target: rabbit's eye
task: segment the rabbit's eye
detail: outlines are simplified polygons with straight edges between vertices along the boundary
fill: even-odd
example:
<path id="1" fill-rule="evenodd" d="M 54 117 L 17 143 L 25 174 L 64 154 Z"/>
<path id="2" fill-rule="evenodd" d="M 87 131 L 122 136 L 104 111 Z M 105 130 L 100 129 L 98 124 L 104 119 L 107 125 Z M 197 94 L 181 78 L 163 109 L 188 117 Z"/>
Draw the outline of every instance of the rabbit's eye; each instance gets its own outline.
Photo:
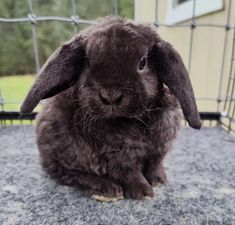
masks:
<path id="1" fill-rule="evenodd" d="M 146 57 L 145 56 L 141 58 L 139 62 L 139 70 L 143 70 L 146 64 Z"/>

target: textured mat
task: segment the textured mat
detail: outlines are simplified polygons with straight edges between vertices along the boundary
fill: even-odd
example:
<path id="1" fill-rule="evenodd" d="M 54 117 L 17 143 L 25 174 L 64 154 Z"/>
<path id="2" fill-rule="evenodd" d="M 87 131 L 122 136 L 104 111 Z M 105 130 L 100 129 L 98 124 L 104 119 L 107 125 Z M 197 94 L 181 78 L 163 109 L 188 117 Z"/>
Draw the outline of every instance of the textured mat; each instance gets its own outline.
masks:
<path id="1" fill-rule="evenodd" d="M 180 225 L 235 225 L 235 138 L 231 136 L 221 129 L 217 128 L 203 129 L 199 132 L 189 128 L 183 129 L 171 152 L 165 160 L 167 170 L 168 180 L 166 186 L 154 190 L 156 194 L 155 199 L 142 201 L 124 200 L 113 203 L 101 203 L 85 197 L 76 189 L 58 185 L 45 174 L 40 167 L 38 154 L 35 143 L 34 127 L 29 126 L 13 126 L 5 128 L 0 127 L 0 225 L 7 225 L 87 225 L 111 225 L 127 224 L 150 225 L 154 224 L 169 225 L 175 224 Z"/>

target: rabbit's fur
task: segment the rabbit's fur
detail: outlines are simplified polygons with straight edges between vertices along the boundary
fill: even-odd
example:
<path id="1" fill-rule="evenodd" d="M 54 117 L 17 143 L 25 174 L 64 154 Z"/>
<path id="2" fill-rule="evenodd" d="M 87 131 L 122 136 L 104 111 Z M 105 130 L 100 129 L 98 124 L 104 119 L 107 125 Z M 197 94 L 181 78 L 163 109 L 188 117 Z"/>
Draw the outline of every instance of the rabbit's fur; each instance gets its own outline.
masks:
<path id="1" fill-rule="evenodd" d="M 150 26 L 134 23 L 118 17 L 106 17 L 76 36 L 70 41 L 62 45 L 49 59 L 42 69 L 40 75 L 31 89 L 21 109 L 22 113 L 31 112 L 41 99 L 53 97 L 47 100 L 37 118 L 37 142 L 41 157 L 43 166 L 49 174 L 63 184 L 82 188 L 87 193 L 100 200 L 113 200 L 122 198 L 123 194 L 127 198 L 141 199 L 147 196 L 153 197 L 153 186 L 159 183 L 165 183 L 166 177 L 162 162 L 172 143 L 180 126 L 181 115 L 179 105 L 181 106 L 190 126 L 200 129 L 200 121 L 191 84 L 181 58 L 171 45 L 163 41 Z"/>

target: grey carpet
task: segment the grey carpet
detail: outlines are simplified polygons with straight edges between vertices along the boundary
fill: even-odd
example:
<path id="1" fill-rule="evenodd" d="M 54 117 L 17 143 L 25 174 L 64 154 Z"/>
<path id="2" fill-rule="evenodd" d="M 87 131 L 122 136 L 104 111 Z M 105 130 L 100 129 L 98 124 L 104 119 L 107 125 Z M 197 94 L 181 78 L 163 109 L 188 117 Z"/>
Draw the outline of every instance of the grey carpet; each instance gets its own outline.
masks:
<path id="1" fill-rule="evenodd" d="M 59 224 L 64 225 L 111 225 L 127 224 L 150 225 L 155 224 L 168 225 L 172 224 L 183 225 L 220 225 L 235 225 L 235 139 L 220 128 L 203 129 L 198 132 L 189 128 L 183 129 L 173 149 L 168 156 L 165 163 L 167 168 L 168 180 L 167 184 L 163 187 L 155 189 L 156 197 L 152 200 L 139 201 L 125 200 L 114 203 L 101 203 L 85 197 L 76 189 L 58 185 L 47 176 L 40 168 L 38 154 L 35 143 L 35 137 L 33 127 L 29 126 L 13 126 L 5 128 L 0 128 L 0 225 L 55 225 Z"/>

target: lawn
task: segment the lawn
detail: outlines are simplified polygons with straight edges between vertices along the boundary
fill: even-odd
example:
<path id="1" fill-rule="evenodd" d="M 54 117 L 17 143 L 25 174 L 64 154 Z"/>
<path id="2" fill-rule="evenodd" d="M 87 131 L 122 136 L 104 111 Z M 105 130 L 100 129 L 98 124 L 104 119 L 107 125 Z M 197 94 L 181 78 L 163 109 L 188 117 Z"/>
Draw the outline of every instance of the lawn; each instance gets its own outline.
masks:
<path id="1" fill-rule="evenodd" d="M 18 76 L 10 76 L 0 77 L 0 92 L 5 102 L 4 107 L 4 111 L 19 111 L 20 105 L 27 93 L 35 78 L 35 75 L 22 75 Z"/>

